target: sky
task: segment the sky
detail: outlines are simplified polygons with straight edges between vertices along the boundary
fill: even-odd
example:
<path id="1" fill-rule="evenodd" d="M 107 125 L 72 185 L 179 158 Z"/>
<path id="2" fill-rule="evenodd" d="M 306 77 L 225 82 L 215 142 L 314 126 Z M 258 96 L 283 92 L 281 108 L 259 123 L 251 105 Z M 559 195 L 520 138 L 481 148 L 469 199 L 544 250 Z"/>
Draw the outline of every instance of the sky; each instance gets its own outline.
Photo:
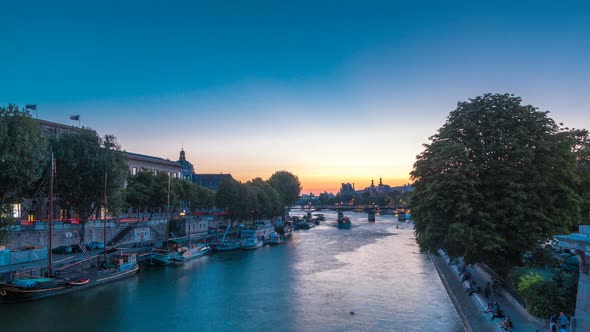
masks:
<path id="1" fill-rule="evenodd" d="M 569 127 L 590 129 L 590 3 L 577 1 L 231 1 L 0 1 L 0 104 L 38 104 L 38 118 L 77 126 L 68 116 L 80 114 L 80 124 L 117 137 L 124 150 L 176 160 L 182 147 L 198 173 L 229 173 L 243 182 L 258 176 L 265 179 L 277 170 L 287 170 L 298 176 L 305 192 L 337 192 L 342 182 L 354 183 L 357 189 L 370 185 L 371 179 L 393 185 L 408 183 L 415 158 L 459 102 L 486 93 L 513 93 Z"/>

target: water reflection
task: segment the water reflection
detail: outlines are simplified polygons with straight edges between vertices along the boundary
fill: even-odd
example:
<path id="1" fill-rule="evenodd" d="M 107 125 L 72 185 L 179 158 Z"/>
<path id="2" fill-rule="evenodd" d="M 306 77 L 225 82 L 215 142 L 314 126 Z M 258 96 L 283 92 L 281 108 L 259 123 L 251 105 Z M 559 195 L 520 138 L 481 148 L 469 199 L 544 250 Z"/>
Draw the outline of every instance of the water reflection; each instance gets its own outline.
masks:
<path id="1" fill-rule="evenodd" d="M 176 267 L 143 267 L 139 275 L 126 280 L 92 289 L 88 291 L 29 303 L 0 306 L 0 317 L 5 331 L 53 330 L 60 331 L 250 331 L 462 331 L 461 322 L 445 291 L 430 261 L 420 253 L 415 243 L 411 225 L 403 223 L 396 230 L 393 216 L 377 216 L 376 223 L 368 223 L 366 214 L 347 213 L 353 224 L 352 230 L 336 229 L 335 213 L 323 212 L 328 220 L 320 226 L 306 231 L 300 231 L 280 246 L 267 246 L 254 251 L 220 253 Z"/>

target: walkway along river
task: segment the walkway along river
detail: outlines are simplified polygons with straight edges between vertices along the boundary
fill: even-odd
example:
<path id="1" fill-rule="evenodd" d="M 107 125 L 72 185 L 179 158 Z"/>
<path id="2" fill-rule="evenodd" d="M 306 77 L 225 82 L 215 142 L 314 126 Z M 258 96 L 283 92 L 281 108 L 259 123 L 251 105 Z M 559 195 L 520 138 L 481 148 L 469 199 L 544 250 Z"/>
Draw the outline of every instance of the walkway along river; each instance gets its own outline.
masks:
<path id="1" fill-rule="evenodd" d="M 352 221 L 352 230 L 336 229 L 336 213 L 324 211 L 326 221 L 311 230 L 299 230 L 280 246 L 266 246 L 257 250 L 218 253 L 181 266 L 159 267 L 143 266 L 138 276 L 81 292 L 33 302 L 0 306 L 0 325 L 4 331 L 277 331 L 464 331 L 462 323 L 430 260 L 420 252 L 415 242 L 411 224 L 401 223 L 396 230 L 397 220 L 391 215 L 377 216 L 375 223 L 368 223 L 366 214 L 351 212 L 345 213 Z"/>

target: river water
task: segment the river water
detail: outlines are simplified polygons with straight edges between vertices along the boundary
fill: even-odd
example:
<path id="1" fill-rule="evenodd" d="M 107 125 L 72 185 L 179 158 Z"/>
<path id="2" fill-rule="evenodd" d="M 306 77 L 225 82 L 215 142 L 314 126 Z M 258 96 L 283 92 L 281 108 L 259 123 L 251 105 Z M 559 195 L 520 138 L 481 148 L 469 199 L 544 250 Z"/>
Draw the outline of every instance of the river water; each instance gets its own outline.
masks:
<path id="1" fill-rule="evenodd" d="M 2 331 L 361 331 L 464 331 L 461 321 L 446 292 L 430 260 L 420 252 L 415 242 L 411 223 L 398 224 L 392 215 L 378 216 L 375 223 L 368 223 L 366 214 L 352 212 L 344 213 L 351 218 L 353 226 L 350 230 L 336 229 L 336 213 L 324 212 L 327 219 L 321 226 L 308 230 L 296 231 L 292 237 L 279 246 L 266 246 L 255 251 L 239 251 L 218 253 L 181 266 L 161 267 L 142 266 L 140 273 L 133 277 L 89 290 L 28 303 L 0 305 L 0 326 Z"/>

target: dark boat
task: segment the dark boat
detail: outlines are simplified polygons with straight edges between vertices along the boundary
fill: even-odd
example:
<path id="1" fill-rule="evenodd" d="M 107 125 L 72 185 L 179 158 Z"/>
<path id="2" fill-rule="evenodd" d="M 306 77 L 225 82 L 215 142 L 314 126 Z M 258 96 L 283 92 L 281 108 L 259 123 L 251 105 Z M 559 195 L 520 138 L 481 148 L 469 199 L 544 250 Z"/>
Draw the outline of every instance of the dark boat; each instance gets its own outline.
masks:
<path id="1" fill-rule="evenodd" d="M 368 214 L 368 221 L 371 222 L 375 222 L 375 213 L 374 211 L 370 211 Z"/>
<path id="2" fill-rule="evenodd" d="M 0 283 L 0 303 L 13 303 L 29 301 L 67 293 L 106 283 L 132 275 L 138 271 L 137 254 L 133 253 L 120 253 L 110 255 L 111 262 L 107 264 L 106 249 L 104 253 L 103 266 L 83 269 L 82 264 L 88 263 L 99 256 L 93 256 L 77 262 L 53 270 L 52 253 L 53 211 L 53 191 L 55 171 L 55 163 L 52 155 L 51 160 L 49 194 L 50 192 L 48 263 L 46 276 L 33 276 L 21 274 L 15 274 L 12 281 Z M 105 173 L 105 211 L 106 209 L 106 189 L 107 179 Z M 105 244 L 106 242 L 106 218 L 104 224 Z"/>
<path id="3" fill-rule="evenodd" d="M 138 272 L 139 267 L 137 263 L 137 254 L 133 253 L 122 253 L 111 256 L 111 263 L 100 268 L 87 271 L 77 272 L 65 272 L 61 274 L 59 270 L 51 277 L 35 277 L 19 276 L 10 282 L 4 283 L 0 283 L 0 302 L 5 303 L 14 303 L 30 301 L 77 291 L 110 282 L 130 276 Z"/>
<path id="4" fill-rule="evenodd" d="M 349 218 L 344 216 L 342 212 L 340 210 L 338 213 L 338 219 L 337 217 L 338 226 L 336 226 L 340 229 L 350 229 L 351 227 L 351 223 Z"/>
<path id="5" fill-rule="evenodd" d="M 341 229 L 350 229 L 351 227 L 351 223 L 349 218 L 347 217 L 343 217 L 343 219 L 338 221 L 338 228 Z"/>

